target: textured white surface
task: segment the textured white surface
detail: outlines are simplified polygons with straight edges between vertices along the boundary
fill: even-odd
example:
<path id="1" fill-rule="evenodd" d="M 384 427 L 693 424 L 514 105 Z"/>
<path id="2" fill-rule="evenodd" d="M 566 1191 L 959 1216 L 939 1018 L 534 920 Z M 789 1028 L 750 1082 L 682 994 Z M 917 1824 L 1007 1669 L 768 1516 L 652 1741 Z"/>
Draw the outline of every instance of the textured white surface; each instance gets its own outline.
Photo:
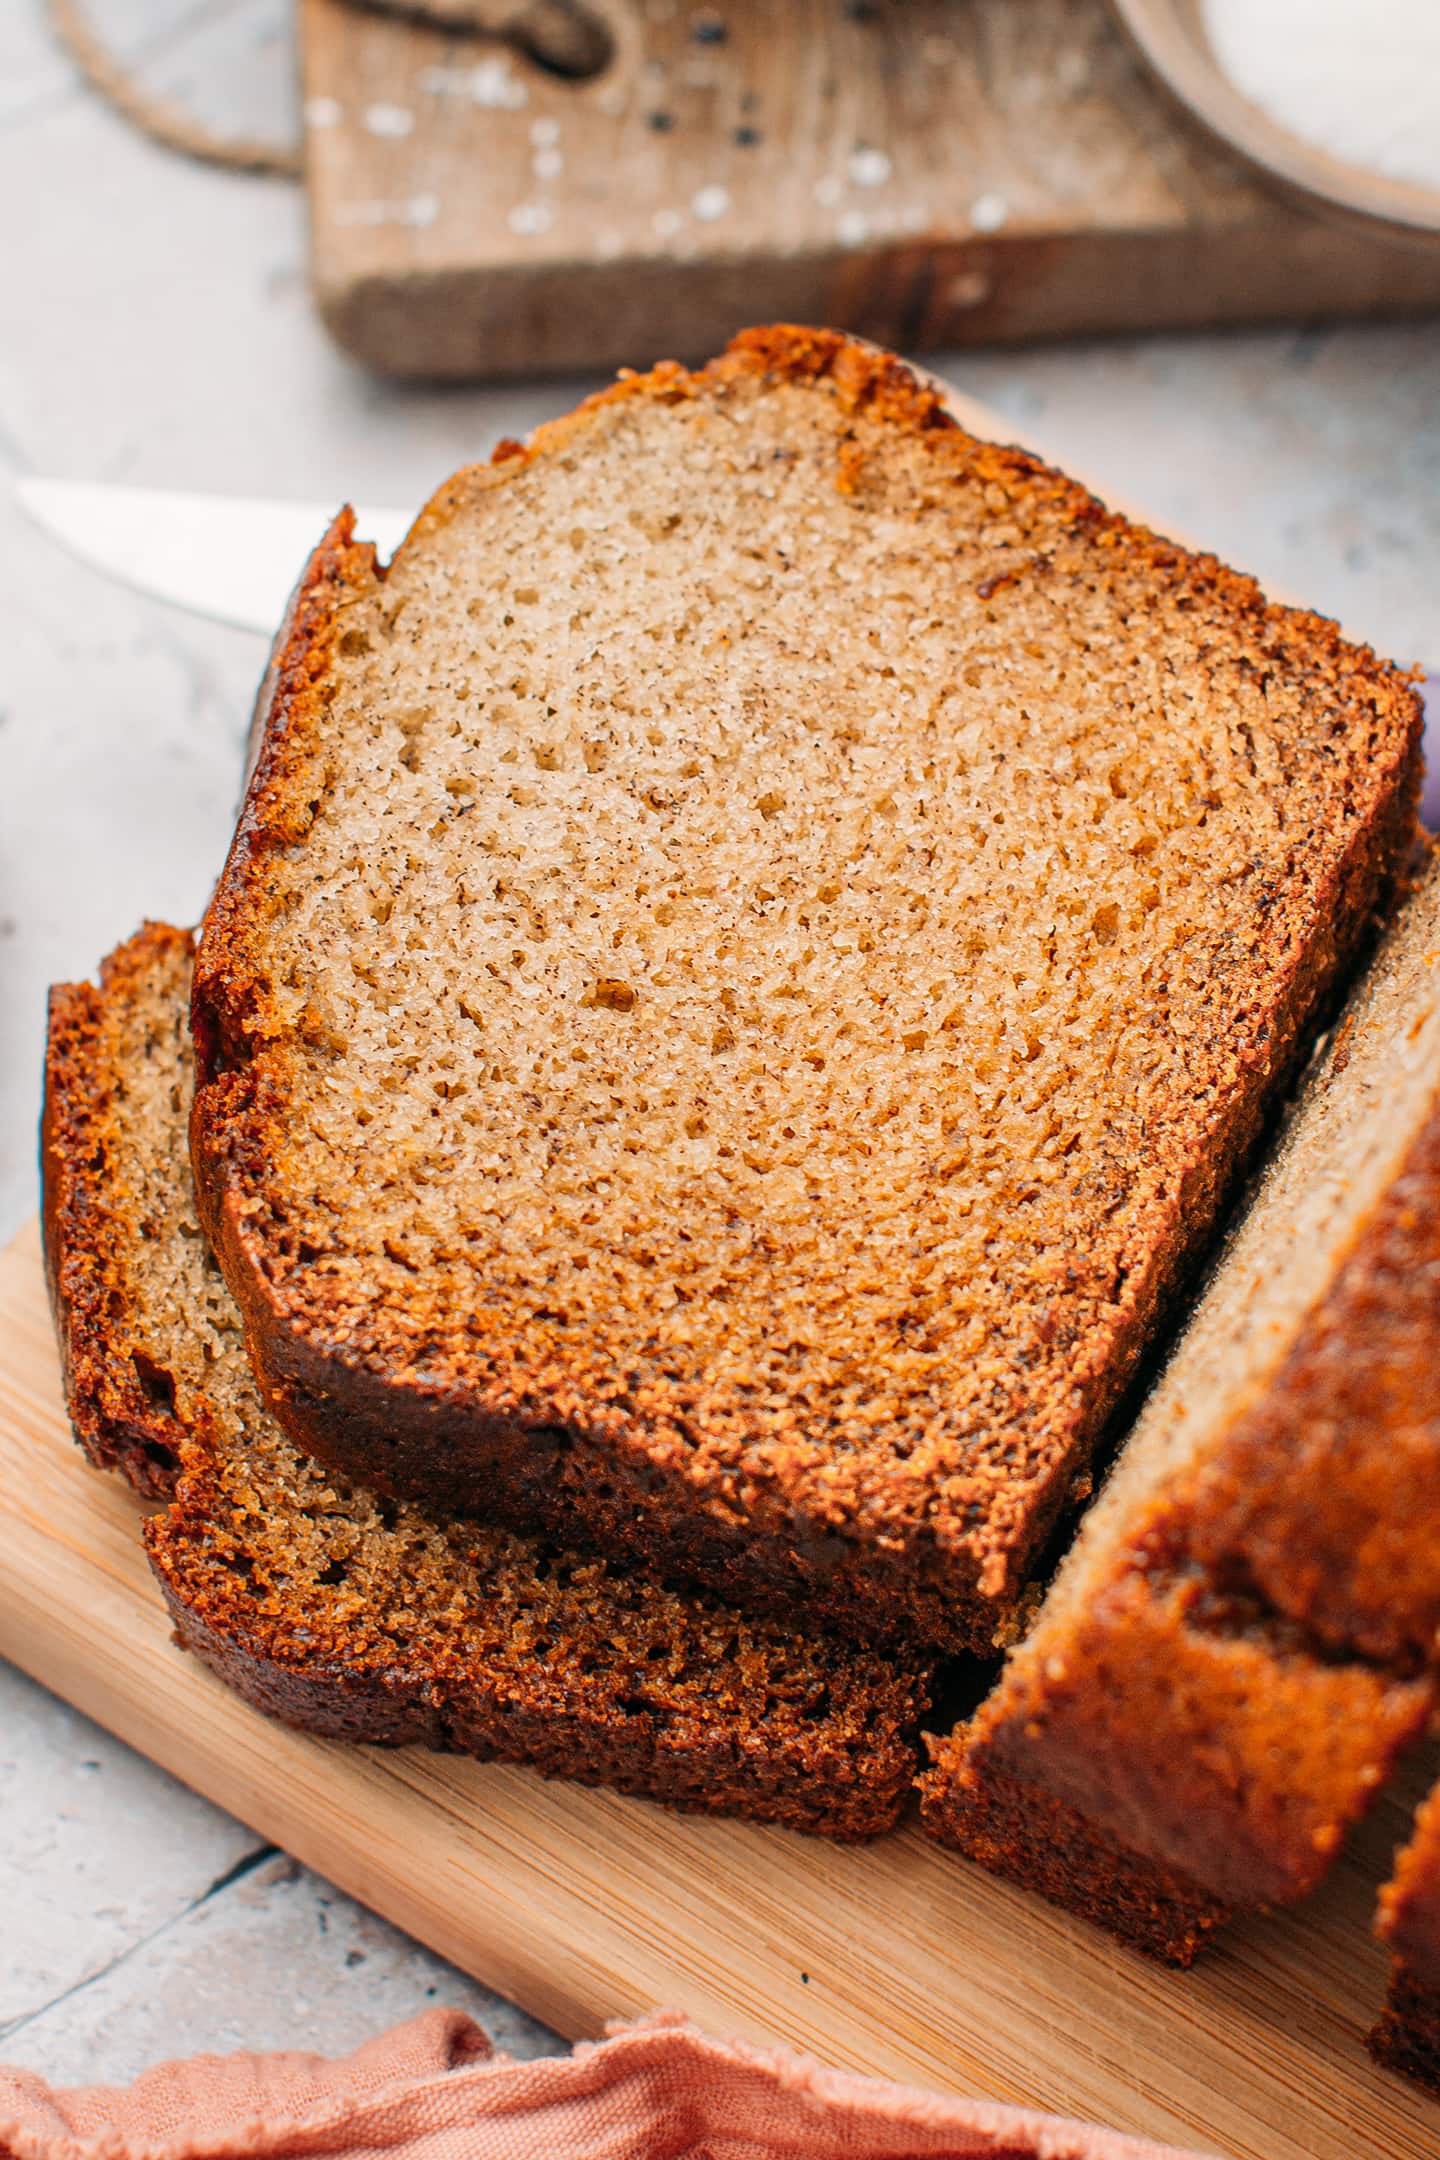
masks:
<path id="1" fill-rule="evenodd" d="M 36 0 L 0 5 L 0 199 L 25 211 L 8 219 L 0 307 L 0 547 L 6 567 L 0 626 L 0 1235 L 34 1209 L 34 1137 L 45 984 L 84 972 L 145 913 L 194 920 L 225 845 L 262 641 L 163 609 L 77 566 L 20 520 L 5 478 L 19 471 L 241 493 L 415 503 L 454 466 L 572 402 L 579 384 L 482 391 L 397 390 L 364 379 L 326 345 L 305 293 L 303 209 L 294 189 L 192 167 L 152 148 L 78 90 L 44 38 Z M 436 1999 L 470 2006 L 507 2046 L 533 2052 L 545 2036 L 186 1792 L 16 1676 L 0 1672 L 0 2054 L 61 2078 L 126 2077 L 165 2050 L 295 2041 L 336 2050 Z M 948 372 L 1083 474 L 1342 620 L 1398 658 L 1440 660 L 1440 324 L 1108 344 L 956 359 Z M 282 0 L 90 0 L 92 15 L 153 56 L 154 79 L 228 126 L 288 127 Z"/>
<path id="2" fill-rule="evenodd" d="M 0 1667 L 0 1816 L 5 1826 L 1 1906 L 5 1913 L 4 1962 L 0 1974 L 0 2034 L 9 2037 L 46 2005 L 65 1999 L 169 1930 L 186 1910 L 194 1891 L 222 1879 L 256 1848 L 256 1839 L 140 1758 L 104 1742 L 86 1720 L 7 1667 Z M 157 1852 L 182 1851 L 187 1861 L 182 1879 L 156 1866 Z"/>
<path id="3" fill-rule="evenodd" d="M 62 2081 L 126 2081 L 166 2054 L 302 2045 L 339 2055 L 380 2029 L 439 2001 L 469 2011 L 512 2054 L 528 2056 L 555 2048 L 555 2036 L 337 1892 L 12 1670 L 0 1664 L 0 2057 Z"/>

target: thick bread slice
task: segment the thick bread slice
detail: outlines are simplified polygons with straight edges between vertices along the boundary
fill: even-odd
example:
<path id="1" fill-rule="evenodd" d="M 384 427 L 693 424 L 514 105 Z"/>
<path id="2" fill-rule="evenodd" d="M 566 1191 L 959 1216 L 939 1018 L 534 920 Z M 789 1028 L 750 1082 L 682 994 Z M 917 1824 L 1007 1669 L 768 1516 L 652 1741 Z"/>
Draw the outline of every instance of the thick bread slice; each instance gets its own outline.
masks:
<path id="1" fill-rule="evenodd" d="M 1380 1893 L 1379 1932 L 1395 1954 L 1385 2011 L 1369 2036 L 1369 2047 L 1377 2059 L 1440 2094 L 1440 1787 L 1438 1783 L 1417 1812 L 1413 1836 L 1400 1854 L 1392 1878 Z"/>
<path id="2" fill-rule="evenodd" d="M 190 946 L 184 934 L 151 924 L 107 961 L 100 986 L 66 985 L 53 996 L 45 1131 L 48 1249 L 76 1427 L 96 1461 L 117 1463 L 148 1492 L 166 1481 L 152 1447 L 162 1444 L 181 1465 L 171 1504 L 146 1524 L 146 1545 L 183 1643 L 251 1701 L 295 1726 L 349 1740 L 455 1748 L 699 1810 L 733 1812 L 844 1838 L 866 1837 L 893 1824 L 912 1779 L 923 1684 L 872 1655 L 803 1639 L 619 1574 L 602 1563 L 354 1492 L 296 1452 L 264 1410 L 249 1370 L 239 1319 L 198 1227 L 188 1173 Z M 129 1402 L 135 1387 L 160 1423 L 135 1425 Z"/>
<path id="3" fill-rule="evenodd" d="M 156 1234 L 173 1219 L 177 1202 L 175 1171 L 164 1149 L 139 1145 L 138 1120 L 144 1102 L 150 1131 L 162 1130 L 178 1067 L 164 1029 L 127 1044 L 122 1057 L 115 1030 L 155 1004 L 191 971 L 191 935 L 149 922 L 105 963 L 100 986 L 86 982 L 58 985 L 50 993 L 41 1140 L 41 1174 L 45 1264 L 71 1422 L 88 1459 L 100 1470 L 115 1468 L 147 1499 L 168 1496 L 174 1489 L 186 1428 L 176 1409 L 173 1353 L 157 1363 L 151 1353 L 156 1341 L 171 1341 L 186 1358 L 186 1379 L 193 1388 L 203 1380 L 199 1335 L 176 1330 L 174 1315 L 199 1283 L 134 1261 L 166 1249 Z M 230 1304 L 222 1284 L 206 1279 L 212 1327 Z M 115 1234 L 123 1192 L 124 1236 Z"/>
<path id="4" fill-rule="evenodd" d="M 1184 1961 L 1224 1910 L 1294 1899 L 1314 1884 L 1404 1744 L 1422 1728 L 1432 1688 L 1422 1674 L 1440 1624 L 1440 864 L 1434 861 L 1347 1007 L 1195 1315 L 1025 1639 L 972 1723 L 938 1744 L 924 1784 L 926 1821 L 935 1835 L 1155 1951 Z"/>
<path id="5" fill-rule="evenodd" d="M 668 366 L 619 386 L 441 490 L 384 574 L 343 519 L 314 559 L 278 657 L 255 778 L 199 948 L 194 1016 L 201 1080 L 192 1139 L 202 1207 L 278 1418 L 301 1443 L 380 1489 L 478 1507 L 856 1634 L 989 1647 L 1060 1512 L 1084 1490 L 1091 1447 L 1413 829 L 1420 711 L 1410 684 L 1316 618 L 1268 607 L 1253 584 L 1127 525 L 1031 457 L 970 439 L 900 364 L 831 334 L 753 331 L 699 375 Z"/>

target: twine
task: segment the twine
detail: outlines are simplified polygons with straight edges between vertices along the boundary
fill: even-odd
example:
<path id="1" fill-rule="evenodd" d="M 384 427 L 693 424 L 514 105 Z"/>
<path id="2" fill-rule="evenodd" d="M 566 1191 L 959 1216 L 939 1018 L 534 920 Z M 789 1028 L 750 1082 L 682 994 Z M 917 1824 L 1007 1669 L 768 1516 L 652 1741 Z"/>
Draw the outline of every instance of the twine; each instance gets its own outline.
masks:
<path id="1" fill-rule="evenodd" d="M 86 81 L 126 120 L 158 144 L 191 158 L 237 172 L 287 178 L 299 177 L 303 160 L 297 147 L 256 138 L 223 136 L 168 100 L 147 90 L 132 71 L 109 50 L 84 13 L 80 0 L 47 0 L 50 23 L 54 34 Z"/>
<path id="2" fill-rule="evenodd" d="M 113 54 L 93 27 L 80 0 L 46 0 L 52 31 L 88 84 L 137 129 L 162 146 L 194 159 L 233 171 L 290 179 L 302 175 L 303 157 L 300 147 L 256 138 L 224 136 L 143 85 L 133 70 Z M 614 55 L 614 36 L 603 15 L 574 0 L 361 0 L 364 5 L 439 27 L 497 37 L 562 77 L 583 78 L 599 73 Z"/>

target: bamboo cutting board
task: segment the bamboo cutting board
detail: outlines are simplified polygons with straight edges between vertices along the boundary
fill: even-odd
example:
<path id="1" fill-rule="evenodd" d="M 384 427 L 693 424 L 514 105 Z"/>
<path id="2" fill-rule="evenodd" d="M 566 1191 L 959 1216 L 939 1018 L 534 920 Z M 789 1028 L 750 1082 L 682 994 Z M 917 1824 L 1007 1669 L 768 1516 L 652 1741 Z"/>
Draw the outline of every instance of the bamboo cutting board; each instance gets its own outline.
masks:
<path id="1" fill-rule="evenodd" d="M 716 2033 L 791 2043 L 831 2064 L 1049 2109 L 1245 2160 L 1430 2160 L 1440 2149 L 1440 2109 L 1368 2063 L 1361 2041 L 1383 1994 L 1384 1959 L 1369 1935 L 1374 1886 L 1423 1781 L 1387 1800 L 1324 1892 L 1292 1915 L 1239 1926 L 1193 1975 L 1159 1970 L 1043 1904 L 947 1856 L 912 1828 L 864 1849 L 840 1849 L 780 1831 L 673 1816 L 640 1802 L 543 1781 L 523 1771 L 409 1751 L 391 1754 L 313 1742 L 265 1722 L 176 1650 L 137 1539 L 140 1508 L 118 1482 L 89 1472 L 69 1436 L 33 1226 L 0 1257 L 0 1654 L 367 1904 L 572 2037 L 595 2035 L 606 2020 L 674 2005 Z"/>
<path id="2" fill-rule="evenodd" d="M 341 0 L 302 0 L 300 13 L 313 274 L 321 310 L 338 340 L 369 366 L 401 376 L 466 377 L 593 369 L 714 352 L 745 321 L 827 322 L 907 351 L 1069 333 L 1426 309 L 1440 305 L 1440 248 L 1297 208 L 1194 128 L 1135 59 L 1103 0 L 585 0 L 613 29 L 614 60 L 592 79 L 565 79 L 499 41 L 460 37 Z M 523 13 L 523 0 L 492 0 L 495 18 Z"/>

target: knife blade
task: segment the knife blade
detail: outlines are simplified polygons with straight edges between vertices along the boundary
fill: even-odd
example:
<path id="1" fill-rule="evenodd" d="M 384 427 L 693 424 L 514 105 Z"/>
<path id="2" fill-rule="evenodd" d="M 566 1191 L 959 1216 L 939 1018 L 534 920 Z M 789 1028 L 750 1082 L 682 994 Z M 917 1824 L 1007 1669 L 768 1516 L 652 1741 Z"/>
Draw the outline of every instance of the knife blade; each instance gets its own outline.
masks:
<path id="1" fill-rule="evenodd" d="M 31 519 L 80 559 L 134 589 L 233 626 L 272 635 L 308 555 L 330 523 L 339 505 L 283 501 L 91 484 L 26 475 L 15 482 L 16 497 Z M 383 559 L 394 553 L 412 518 L 400 510 L 369 507 L 357 513 L 357 536 L 373 541 Z"/>

